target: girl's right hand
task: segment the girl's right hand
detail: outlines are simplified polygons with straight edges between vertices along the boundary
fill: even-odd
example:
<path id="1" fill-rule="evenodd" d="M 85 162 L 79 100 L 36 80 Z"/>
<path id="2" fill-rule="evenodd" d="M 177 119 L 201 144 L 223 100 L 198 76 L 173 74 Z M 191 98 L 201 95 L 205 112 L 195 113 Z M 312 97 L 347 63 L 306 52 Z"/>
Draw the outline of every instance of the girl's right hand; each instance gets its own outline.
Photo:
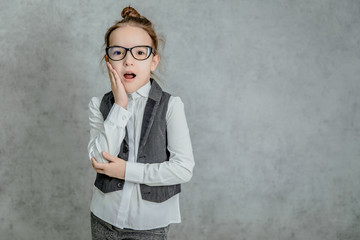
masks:
<path id="1" fill-rule="evenodd" d="M 126 93 L 125 88 L 117 72 L 112 66 L 110 63 L 106 61 L 106 63 L 108 71 L 111 84 L 111 86 L 115 101 L 115 103 L 126 109 L 126 108 L 128 104 L 128 98 Z"/>

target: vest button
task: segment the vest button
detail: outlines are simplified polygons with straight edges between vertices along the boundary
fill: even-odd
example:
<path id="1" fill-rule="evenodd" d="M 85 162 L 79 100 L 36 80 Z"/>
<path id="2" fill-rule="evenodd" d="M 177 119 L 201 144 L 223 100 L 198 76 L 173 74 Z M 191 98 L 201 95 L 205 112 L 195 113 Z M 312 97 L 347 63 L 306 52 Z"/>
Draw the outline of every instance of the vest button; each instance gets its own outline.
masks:
<path id="1" fill-rule="evenodd" d="M 121 188 L 123 186 L 121 185 L 123 184 L 119 183 L 117 184 L 118 188 Z"/>

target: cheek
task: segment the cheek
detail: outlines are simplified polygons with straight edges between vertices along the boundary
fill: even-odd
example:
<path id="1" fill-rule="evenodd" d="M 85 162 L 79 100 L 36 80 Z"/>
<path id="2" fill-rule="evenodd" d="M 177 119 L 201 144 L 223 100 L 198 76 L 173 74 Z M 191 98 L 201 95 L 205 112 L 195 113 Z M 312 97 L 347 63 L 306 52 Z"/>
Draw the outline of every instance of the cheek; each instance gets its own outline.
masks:
<path id="1" fill-rule="evenodd" d="M 151 64 L 149 63 L 145 63 L 143 64 L 140 66 L 139 66 L 141 70 L 141 72 L 145 74 L 150 73 L 151 69 Z"/>
<path id="2" fill-rule="evenodd" d="M 122 65 L 118 62 L 111 62 L 112 67 L 115 69 L 118 74 L 120 74 L 122 67 Z"/>
<path id="3" fill-rule="evenodd" d="M 110 60 L 111 65 L 116 69 L 118 69 L 122 66 L 121 65 L 120 61 L 114 61 Z"/>

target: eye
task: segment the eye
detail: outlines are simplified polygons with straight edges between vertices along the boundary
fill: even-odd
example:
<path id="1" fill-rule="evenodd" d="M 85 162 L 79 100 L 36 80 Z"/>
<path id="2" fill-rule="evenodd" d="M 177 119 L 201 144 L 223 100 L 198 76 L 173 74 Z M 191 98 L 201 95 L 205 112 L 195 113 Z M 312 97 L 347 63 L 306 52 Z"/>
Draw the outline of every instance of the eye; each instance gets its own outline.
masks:
<path id="1" fill-rule="evenodd" d="M 144 55 L 146 53 L 144 51 L 140 50 L 138 50 L 137 53 L 137 55 Z"/>
<path id="2" fill-rule="evenodd" d="M 121 51 L 115 51 L 114 50 L 113 55 L 121 55 L 122 54 Z"/>

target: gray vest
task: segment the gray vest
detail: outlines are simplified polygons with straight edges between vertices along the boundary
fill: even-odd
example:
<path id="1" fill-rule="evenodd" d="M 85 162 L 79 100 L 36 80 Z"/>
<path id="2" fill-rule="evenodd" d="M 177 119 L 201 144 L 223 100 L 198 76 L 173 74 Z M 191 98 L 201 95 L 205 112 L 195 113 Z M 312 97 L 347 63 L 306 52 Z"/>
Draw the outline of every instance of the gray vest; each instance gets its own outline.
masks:
<path id="1" fill-rule="evenodd" d="M 150 78 L 151 84 L 149 95 L 144 111 L 137 160 L 137 162 L 144 163 L 160 163 L 169 160 L 170 153 L 167 149 L 167 138 L 166 115 L 170 94 L 163 91 L 156 81 Z M 181 184 L 162 186 L 149 186 L 145 184 L 140 184 L 142 199 L 154 202 L 163 202 L 176 194 L 181 192 Z M 103 192 L 106 193 L 124 189 L 123 188 L 125 180 L 111 177 L 104 174 L 97 173 L 94 185 Z M 100 107 L 100 110 L 105 120 L 114 102 L 114 97 L 112 91 L 111 91 L 103 95 Z M 118 157 L 127 161 L 128 159 L 129 150 L 127 128 L 126 129 L 125 137 L 120 147 L 120 151 Z"/>

